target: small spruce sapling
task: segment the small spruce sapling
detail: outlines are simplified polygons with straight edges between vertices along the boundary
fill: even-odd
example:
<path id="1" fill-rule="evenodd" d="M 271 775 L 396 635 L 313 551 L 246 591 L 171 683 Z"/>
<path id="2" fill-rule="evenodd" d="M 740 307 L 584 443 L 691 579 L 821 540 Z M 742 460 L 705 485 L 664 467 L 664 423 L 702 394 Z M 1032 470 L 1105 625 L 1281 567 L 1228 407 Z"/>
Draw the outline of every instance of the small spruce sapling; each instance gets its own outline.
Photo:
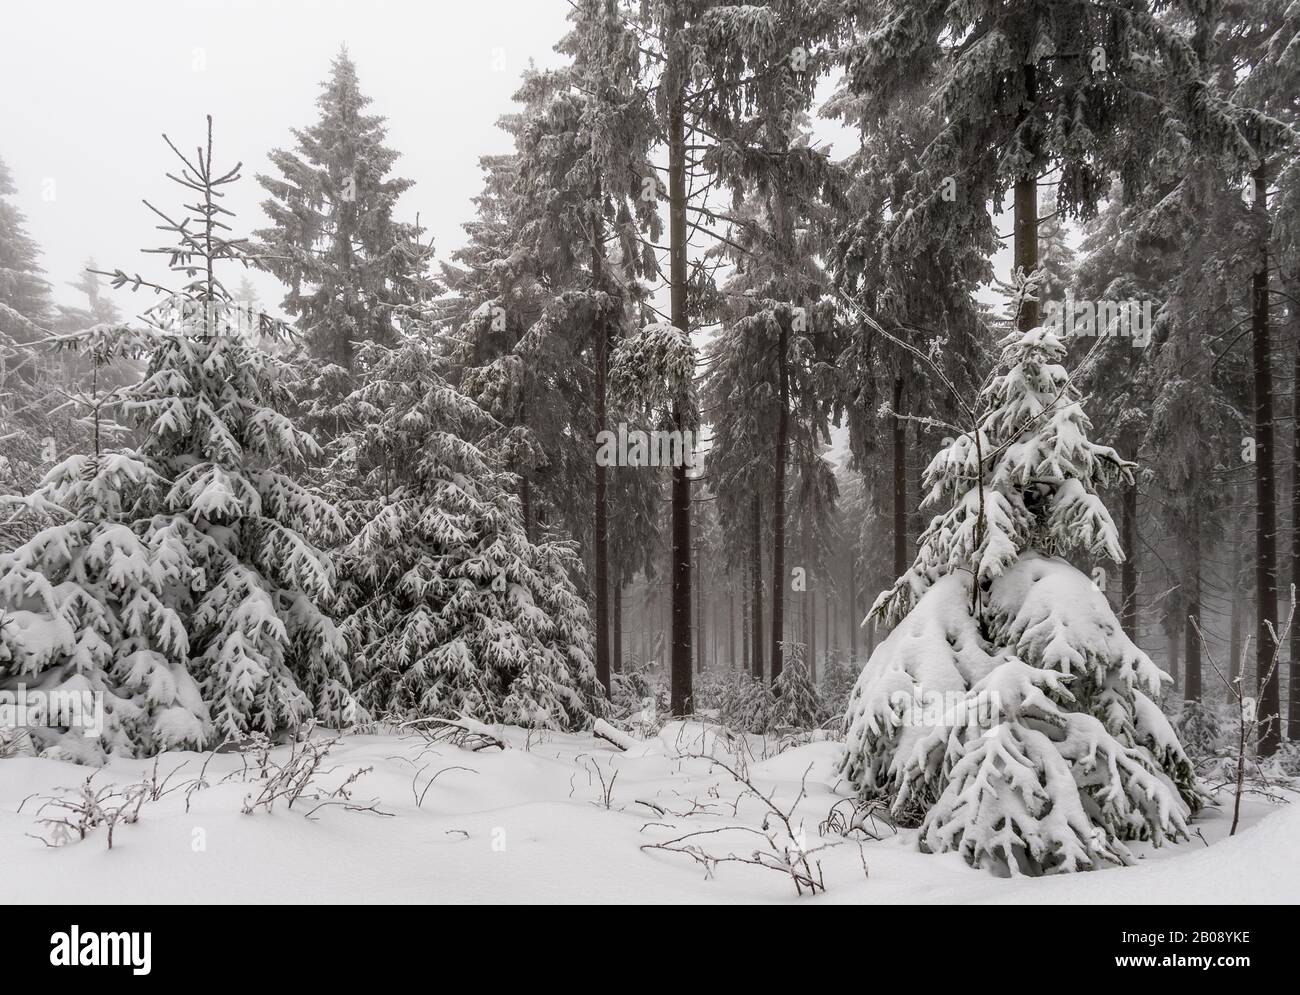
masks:
<path id="1" fill-rule="evenodd" d="M 252 322 L 261 337 L 288 333 L 284 324 L 236 305 L 218 275 L 223 266 L 254 264 L 245 242 L 230 235 L 224 188 L 238 180 L 240 165 L 223 172 L 213 166 L 211 118 L 205 146 L 188 156 L 167 140 L 183 167 L 171 178 L 193 198 L 179 217 L 149 205 L 175 244 L 145 251 L 163 255 L 182 284 L 173 290 L 119 270 L 108 274 L 114 286 L 150 290 L 164 298 L 143 314 L 143 328 L 91 329 L 86 345 L 100 351 L 111 336 L 116 347 L 142 354 L 149 363 L 140 381 L 123 391 L 119 408 L 142 440 L 135 450 L 72 456 L 51 471 L 26 504 L 59 520 L 0 561 L 0 608 L 15 620 L 0 632 L 0 680 L 36 677 L 41 686 L 103 693 L 106 726 L 95 744 L 120 753 L 202 746 L 212 739 L 294 729 L 313 717 L 330 726 L 345 726 L 361 718 L 352 696 L 343 642 L 325 609 L 333 596 L 334 573 L 329 558 L 316 543 L 338 536 L 343 524 L 336 510 L 290 475 L 319 449 L 287 416 L 286 371 L 245 333 Z M 70 750 L 82 737 L 63 736 L 60 746 Z"/>

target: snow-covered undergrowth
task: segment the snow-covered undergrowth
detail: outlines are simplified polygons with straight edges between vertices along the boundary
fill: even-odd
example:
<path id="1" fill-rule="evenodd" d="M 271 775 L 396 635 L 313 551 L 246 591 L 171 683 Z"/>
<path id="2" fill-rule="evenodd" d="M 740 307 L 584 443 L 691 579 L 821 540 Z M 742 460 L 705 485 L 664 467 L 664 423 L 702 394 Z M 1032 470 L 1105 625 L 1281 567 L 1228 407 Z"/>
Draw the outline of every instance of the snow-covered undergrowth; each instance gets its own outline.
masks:
<path id="1" fill-rule="evenodd" d="M 473 732 L 435 741 L 413 730 L 330 739 L 318 732 L 311 743 L 220 754 L 171 751 L 151 760 L 115 758 L 99 769 L 21 755 L 0 761 L 0 900 L 7 902 L 823 902 L 1291 902 L 1300 890 L 1300 808 L 1247 799 L 1239 835 L 1227 839 L 1230 814 L 1211 806 L 1194 820 L 1192 840 L 1154 850 L 1145 842 L 1133 843 L 1136 865 L 1082 875 L 1002 879 L 970 869 L 957 853 L 927 855 L 918 850 L 917 830 L 893 829 L 876 813 L 856 820 L 879 840 L 851 829 L 858 803 L 835 770 L 843 745 L 835 741 L 731 735 L 714 727 L 674 723 L 624 751 L 594 736 L 493 727 L 505 750 Z M 77 808 L 91 774 L 91 794 L 102 792 L 105 808 L 130 800 L 109 848 L 105 823 L 60 842 L 51 824 Z M 784 852 L 796 866 L 802 858 L 824 887 L 814 897 L 779 865 Z"/>

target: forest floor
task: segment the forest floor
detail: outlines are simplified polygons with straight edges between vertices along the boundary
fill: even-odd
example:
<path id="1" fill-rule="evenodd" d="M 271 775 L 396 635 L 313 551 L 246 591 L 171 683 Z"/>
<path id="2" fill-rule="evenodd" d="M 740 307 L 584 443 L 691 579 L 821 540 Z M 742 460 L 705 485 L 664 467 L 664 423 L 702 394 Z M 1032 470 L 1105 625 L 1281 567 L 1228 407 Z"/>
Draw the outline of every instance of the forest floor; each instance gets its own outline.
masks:
<path id="1" fill-rule="evenodd" d="M 336 742 L 291 808 L 284 796 L 246 815 L 242 810 L 268 786 L 254 755 L 166 753 L 157 760 L 157 789 L 142 788 L 136 821 L 116 824 L 110 851 L 104 824 L 54 847 L 60 828 L 40 818 L 82 817 L 44 802 L 57 795 L 73 802 L 92 768 L 28 756 L 0 760 L 0 903 L 447 902 L 735 902 L 1248 903 L 1293 901 L 1300 892 L 1300 806 L 1246 800 L 1238 836 L 1228 839 L 1231 799 L 1195 820 L 1202 837 L 1158 849 L 1139 843 L 1137 866 L 1055 877 L 1002 879 L 968 868 L 957 854 L 929 855 L 917 851 L 916 832 L 876 824 L 882 840 L 848 840 L 823 825 L 831 811 L 850 813 L 849 790 L 834 774 L 839 743 L 813 742 L 781 749 L 775 740 L 725 741 L 695 725 L 674 724 L 626 752 L 590 735 L 532 734 L 511 727 L 500 731 L 509 748 L 469 748 L 407 734 L 345 736 Z M 765 793 L 791 820 L 792 834 L 810 851 L 809 868 L 826 889 L 813 898 L 799 896 L 788 871 L 711 858 L 765 852 L 769 864 L 793 846 L 781 817 L 755 793 Z M 155 761 L 116 759 L 93 774 L 92 791 L 149 783 Z M 688 835 L 697 855 L 643 847 Z M 270 750 L 267 774 L 287 765 L 288 746 Z M 347 785 L 350 800 L 328 795 L 360 768 L 373 768 Z M 111 812 L 125 796 L 101 796 L 101 811 Z"/>

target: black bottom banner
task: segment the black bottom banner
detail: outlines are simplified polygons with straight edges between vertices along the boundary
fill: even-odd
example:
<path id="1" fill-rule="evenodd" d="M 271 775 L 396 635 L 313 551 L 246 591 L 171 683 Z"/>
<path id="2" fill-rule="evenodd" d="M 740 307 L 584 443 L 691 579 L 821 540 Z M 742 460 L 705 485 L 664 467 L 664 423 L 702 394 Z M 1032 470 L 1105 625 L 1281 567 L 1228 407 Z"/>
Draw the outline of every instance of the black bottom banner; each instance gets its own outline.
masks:
<path id="1" fill-rule="evenodd" d="M 279 906 L 95 907 L 11 906 L 4 911 L 7 960 L 20 974 L 55 972 L 80 982 L 96 982 L 101 975 L 127 985 L 199 980 L 212 970 L 265 983 L 325 968 L 333 984 L 353 978 L 373 981 L 381 963 L 426 962 L 429 956 L 505 941 L 511 952 L 506 964 L 536 965 L 564 958 L 563 944 L 574 945 L 569 954 L 597 968 L 594 977 L 662 950 L 691 948 L 693 959 L 732 970 L 770 962 L 771 954 L 756 961 L 747 926 L 727 938 L 747 913 L 698 908 L 680 922 L 656 910 L 639 926 L 635 909 L 624 910 L 616 920 L 575 907 L 551 930 L 526 907 L 483 909 L 414 909 L 410 907 Z M 1182 983 L 1193 973 L 1230 985 L 1232 973 L 1262 969 L 1279 973 L 1293 962 L 1297 938 L 1287 925 L 1291 910 L 1274 907 L 1003 907 L 999 909 L 857 906 L 806 906 L 832 912 L 832 922 L 775 924 L 769 908 L 755 930 L 779 929 L 794 957 L 822 949 L 832 962 L 841 962 L 846 950 L 862 949 L 866 960 L 981 971 L 985 956 L 1019 972 L 1040 967 L 1076 981 L 1128 973 L 1169 973 Z"/>

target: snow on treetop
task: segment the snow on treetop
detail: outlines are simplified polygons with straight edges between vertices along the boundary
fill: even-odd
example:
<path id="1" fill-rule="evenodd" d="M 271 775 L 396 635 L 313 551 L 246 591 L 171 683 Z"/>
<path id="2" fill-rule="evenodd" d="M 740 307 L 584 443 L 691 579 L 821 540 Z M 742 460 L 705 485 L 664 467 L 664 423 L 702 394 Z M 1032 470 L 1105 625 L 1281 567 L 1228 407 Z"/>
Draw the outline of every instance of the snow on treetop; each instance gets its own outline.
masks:
<path id="1" fill-rule="evenodd" d="M 1091 426 L 1068 374 L 1057 361 L 1065 350 L 1055 334 L 1041 327 L 1005 336 L 997 372 L 981 391 L 971 416 L 974 422 L 967 431 L 946 442 L 924 471 L 925 506 L 936 505 L 946 496 L 953 504 L 934 518 L 919 540 L 919 550 L 911 569 L 875 601 L 871 614 L 896 623 L 935 578 L 961 570 L 976 574 L 983 589 L 1013 564 L 1022 551 L 1037 548 L 1058 552 L 1077 548 L 1120 562 L 1124 557 L 1114 522 L 1095 491 L 1120 479 L 1130 479 L 1135 465 L 1122 459 L 1113 448 L 1094 443 L 1087 437 Z"/>

